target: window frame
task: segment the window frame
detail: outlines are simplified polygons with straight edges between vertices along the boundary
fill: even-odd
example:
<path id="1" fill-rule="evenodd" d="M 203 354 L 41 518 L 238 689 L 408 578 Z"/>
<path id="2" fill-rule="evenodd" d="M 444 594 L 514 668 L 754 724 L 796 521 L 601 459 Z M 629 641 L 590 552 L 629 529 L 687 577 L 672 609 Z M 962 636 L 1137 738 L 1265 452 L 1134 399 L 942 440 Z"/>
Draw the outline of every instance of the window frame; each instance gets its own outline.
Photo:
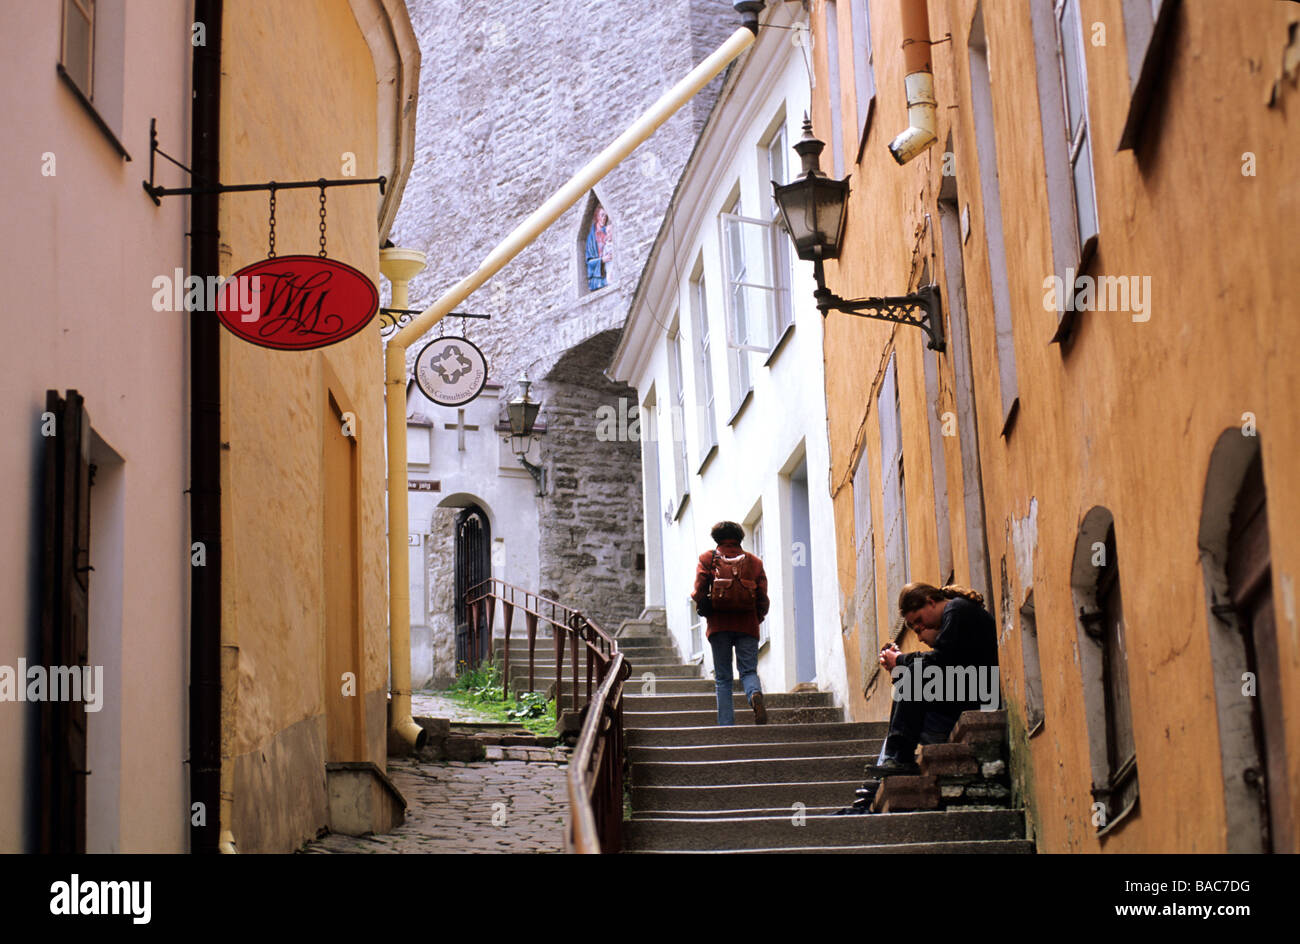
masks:
<path id="1" fill-rule="evenodd" d="M 1054 0 L 1053 12 L 1057 38 L 1058 56 L 1068 160 L 1070 188 L 1078 258 L 1077 271 L 1083 270 L 1094 253 L 1100 230 L 1099 208 L 1095 184 L 1095 163 L 1092 145 L 1093 138 L 1090 120 L 1086 55 L 1081 16 L 1077 0 Z M 1091 230 L 1086 236 L 1080 203 L 1078 174 L 1080 159 L 1087 157 L 1087 184 L 1091 200 Z M 1073 119 L 1070 113 L 1070 58 L 1067 54 L 1067 43 L 1074 48 L 1076 57 L 1079 110 L 1077 126 L 1072 126 Z M 1065 21 L 1071 10 L 1075 23 L 1068 26 Z"/>
<path id="2" fill-rule="evenodd" d="M 86 111 L 124 162 L 132 160 L 122 141 L 125 104 L 124 66 L 125 48 L 125 0 L 61 0 L 59 46 L 56 73 Z M 70 66 L 68 20 L 70 7 L 75 8 L 87 21 L 87 61 L 85 65 L 87 80 L 83 85 Z"/>
<path id="3" fill-rule="evenodd" d="M 686 397 L 681 350 L 682 344 L 679 315 L 675 315 L 667 335 L 668 352 L 670 430 L 674 441 L 673 450 L 675 501 L 676 508 L 682 508 L 690 491 L 689 453 L 686 435 L 685 408 Z"/>
<path id="4" fill-rule="evenodd" d="M 841 72 L 839 58 L 839 18 L 836 0 L 824 0 L 825 31 L 827 43 L 827 65 L 829 89 L 829 112 L 831 124 L 831 146 L 833 169 L 833 176 L 838 179 L 845 177 L 845 163 L 842 109 L 842 95 Z"/>
<path id="5" fill-rule="evenodd" d="M 851 29 L 853 42 L 855 95 L 857 107 L 857 130 L 858 136 L 857 159 L 860 163 L 866 143 L 876 95 L 876 85 L 874 77 L 874 56 L 872 46 L 869 5 L 869 0 L 850 0 Z"/>
<path id="6" fill-rule="evenodd" d="M 1131 95 L 1128 111 L 1117 150 L 1137 150 L 1141 142 L 1141 133 L 1153 104 L 1168 56 L 1173 47 L 1173 25 L 1180 0 L 1122 0 L 1122 16 L 1125 28 Z"/>
<path id="7" fill-rule="evenodd" d="M 689 280 L 688 289 L 694 341 L 692 349 L 695 354 L 697 422 L 702 467 L 706 458 L 718 444 L 716 409 L 716 397 L 712 373 L 712 345 L 707 298 L 707 277 L 701 261 L 696 274 Z"/>
<path id="8" fill-rule="evenodd" d="M 751 552 L 762 561 L 764 554 L 763 529 L 763 515 L 760 502 L 759 508 L 744 526 L 747 533 Z M 759 645 L 760 649 L 768 643 L 770 636 L 768 625 L 771 615 L 769 610 L 769 616 L 759 623 Z M 770 577 L 769 579 L 769 599 L 770 597 Z"/>
<path id="9" fill-rule="evenodd" d="M 785 333 L 794 323 L 792 287 L 794 272 L 794 260 L 791 241 L 770 188 L 760 181 L 760 191 L 765 195 L 764 204 L 770 220 L 768 231 L 768 273 L 771 277 L 770 332 L 771 344 L 766 352 L 769 356 L 774 353 Z M 786 125 L 786 111 L 783 107 L 770 132 L 760 146 L 766 163 L 768 182 L 784 185 L 790 181 L 789 134 Z M 782 173 L 776 174 L 773 158 L 774 152 L 780 155 Z"/>

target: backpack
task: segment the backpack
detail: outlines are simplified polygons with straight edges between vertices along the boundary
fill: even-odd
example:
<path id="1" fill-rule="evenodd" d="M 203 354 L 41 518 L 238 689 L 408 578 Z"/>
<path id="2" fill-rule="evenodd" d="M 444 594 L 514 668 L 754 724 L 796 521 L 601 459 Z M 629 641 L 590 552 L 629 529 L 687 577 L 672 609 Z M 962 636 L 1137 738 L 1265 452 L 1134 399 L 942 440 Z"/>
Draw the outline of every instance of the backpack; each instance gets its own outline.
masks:
<path id="1" fill-rule="evenodd" d="M 713 575 L 709 594 L 711 612 L 735 612 L 754 611 L 756 607 L 756 581 L 742 577 L 748 557 L 743 551 L 740 556 L 733 558 L 725 558 L 715 550 L 713 554 Z"/>

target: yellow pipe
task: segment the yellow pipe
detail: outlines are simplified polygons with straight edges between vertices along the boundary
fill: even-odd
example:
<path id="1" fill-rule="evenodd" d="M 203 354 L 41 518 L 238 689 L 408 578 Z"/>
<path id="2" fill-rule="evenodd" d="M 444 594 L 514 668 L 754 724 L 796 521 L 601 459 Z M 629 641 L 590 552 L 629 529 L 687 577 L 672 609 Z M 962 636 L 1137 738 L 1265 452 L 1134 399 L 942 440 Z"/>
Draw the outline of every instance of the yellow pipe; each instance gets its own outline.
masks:
<path id="1" fill-rule="evenodd" d="M 428 735 L 412 718 L 409 601 L 409 561 L 407 543 L 404 539 L 408 528 L 408 494 L 406 486 L 406 408 L 404 348 L 398 348 L 398 371 L 393 370 L 391 359 L 386 360 L 386 377 L 398 376 L 400 386 L 388 386 L 386 399 L 389 469 L 400 468 L 392 463 L 394 438 L 401 438 L 402 474 L 396 488 L 390 480 L 388 492 L 389 511 L 390 599 L 390 660 L 392 705 L 388 748 L 395 753 L 407 753 L 413 747 L 421 746 Z M 425 254 L 414 250 L 385 249 L 380 252 L 381 270 L 392 286 L 391 307 L 403 310 L 409 306 L 408 281 L 425 268 Z M 385 358 L 392 358 L 394 350 L 391 341 Z"/>
<path id="2" fill-rule="evenodd" d="M 522 222 L 485 258 L 475 271 L 457 283 L 389 340 L 385 353 L 389 487 L 388 516 L 390 595 L 390 624 L 393 689 L 392 734 L 409 747 L 424 733 L 410 718 L 409 591 L 409 562 L 406 538 L 408 526 L 405 351 L 531 243 L 720 72 L 754 42 L 756 34 L 744 26 L 662 96 L 644 114 Z"/>

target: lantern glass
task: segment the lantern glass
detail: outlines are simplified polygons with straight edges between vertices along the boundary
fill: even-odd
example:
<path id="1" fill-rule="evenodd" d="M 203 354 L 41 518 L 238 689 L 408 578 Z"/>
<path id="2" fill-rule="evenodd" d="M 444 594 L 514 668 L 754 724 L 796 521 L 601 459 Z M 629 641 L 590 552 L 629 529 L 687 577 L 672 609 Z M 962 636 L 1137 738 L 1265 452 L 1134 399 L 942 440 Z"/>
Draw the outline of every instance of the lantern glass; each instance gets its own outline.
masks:
<path id="1" fill-rule="evenodd" d="M 838 257 L 847 207 L 848 179 L 834 180 L 818 175 L 810 174 L 783 186 L 774 184 L 774 198 L 779 207 L 788 232 L 795 244 L 797 256 L 803 260 L 830 259 Z"/>
<path id="2" fill-rule="evenodd" d="M 508 412 L 512 435 L 523 437 L 531 436 L 534 428 L 536 418 L 541 404 L 524 398 L 517 398 L 508 404 Z"/>

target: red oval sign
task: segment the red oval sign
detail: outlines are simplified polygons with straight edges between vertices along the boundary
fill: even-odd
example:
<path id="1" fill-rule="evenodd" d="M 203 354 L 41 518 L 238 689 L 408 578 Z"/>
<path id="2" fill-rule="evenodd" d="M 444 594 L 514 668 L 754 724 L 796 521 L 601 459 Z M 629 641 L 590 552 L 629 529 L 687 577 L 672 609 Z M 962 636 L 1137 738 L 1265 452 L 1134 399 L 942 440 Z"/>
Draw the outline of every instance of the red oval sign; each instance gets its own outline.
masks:
<path id="1" fill-rule="evenodd" d="M 367 276 L 349 265 L 319 256 L 293 255 L 266 259 L 244 267 L 223 282 L 217 294 L 217 314 L 222 324 L 231 332 L 249 343 L 280 350 L 308 350 L 334 344 L 357 333 L 370 322 L 378 310 L 379 292 Z"/>

